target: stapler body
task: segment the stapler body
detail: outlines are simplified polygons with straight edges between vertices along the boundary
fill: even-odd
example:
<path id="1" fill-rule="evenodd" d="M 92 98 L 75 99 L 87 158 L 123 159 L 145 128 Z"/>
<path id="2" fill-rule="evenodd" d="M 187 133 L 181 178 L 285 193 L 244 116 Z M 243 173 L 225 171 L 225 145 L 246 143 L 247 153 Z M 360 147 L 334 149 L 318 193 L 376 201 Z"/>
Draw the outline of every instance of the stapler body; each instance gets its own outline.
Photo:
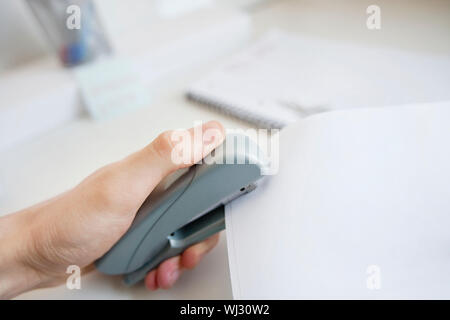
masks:
<path id="1" fill-rule="evenodd" d="M 204 161 L 176 174 L 162 181 L 143 203 L 129 229 L 115 245 L 102 257 L 95 262 L 98 270 L 106 274 L 116 275 L 123 274 L 125 284 L 132 285 L 142 280 L 149 271 L 157 267 L 162 261 L 179 254 L 188 247 L 209 237 L 225 228 L 224 215 L 224 205 L 234 199 L 254 189 L 259 181 L 263 176 L 263 169 L 267 164 L 263 155 L 255 143 L 245 135 L 228 135 L 224 143 L 213 151 Z"/>

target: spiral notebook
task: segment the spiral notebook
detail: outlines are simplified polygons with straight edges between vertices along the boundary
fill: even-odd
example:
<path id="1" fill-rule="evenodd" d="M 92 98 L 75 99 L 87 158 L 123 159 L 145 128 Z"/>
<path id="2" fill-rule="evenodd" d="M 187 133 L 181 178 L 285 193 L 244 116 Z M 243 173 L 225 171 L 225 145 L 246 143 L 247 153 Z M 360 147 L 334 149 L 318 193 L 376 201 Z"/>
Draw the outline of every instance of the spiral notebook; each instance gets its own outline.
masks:
<path id="1" fill-rule="evenodd" d="M 220 65 L 210 74 L 196 82 L 187 91 L 188 99 L 210 106 L 224 112 L 257 124 L 262 127 L 273 127 L 280 128 L 305 116 L 333 109 L 382 106 L 448 100 L 450 95 L 446 84 L 450 83 L 450 60 L 444 57 L 414 53 L 384 48 L 373 48 L 341 43 L 323 39 L 296 35 L 273 29 L 255 42 Z"/>

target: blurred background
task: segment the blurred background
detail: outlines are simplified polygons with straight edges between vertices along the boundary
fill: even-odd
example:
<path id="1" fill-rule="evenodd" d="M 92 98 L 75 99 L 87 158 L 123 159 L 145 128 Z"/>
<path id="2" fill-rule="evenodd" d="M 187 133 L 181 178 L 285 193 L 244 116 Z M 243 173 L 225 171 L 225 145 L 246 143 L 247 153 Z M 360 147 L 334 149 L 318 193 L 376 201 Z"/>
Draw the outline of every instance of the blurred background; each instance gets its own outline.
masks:
<path id="1" fill-rule="evenodd" d="M 39 23 L 28 5 L 27 1 L 7 0 L 2 0 L 1 6 L 0 17 L 3 26 L 0 30 L 0 43 L 2 47 L 0 54 L 0 72 L 16 67 L 33 60 L 41 58 L 52 53 L 52 49 L 49 45 L 46 35 L 40 27 Z M 131 5 L 126 5 L 117 0 L 101 1 L 95 1 L 97 6 L 102 8 L 100 13 L 112 24 L 119 24 L 118 28 L 131 27 L 130 22 L 136 26 L 142 23 L 142 19 L 146 20 L 144 24 L 153 23 L 155 19 L 162 19 L 185 14 L 201 8 L 209 6 L 212 1 L 208 0 L 197 0 L 191 1 L 186 5 L 187 1 L 167 1 L 155 0 L 149 1 L 133 0 Z M 262 1 L 258 0 L 217 0 L 214 2 L 237 8 L 244 8 L 250 5 Z M 127 16 L 125 18 L 133 17 L 127 21 L 122 21 L 123 18 L 118 17 L 119 13 Z M 174 2 L 173 6 L 165 3 Z"/>
<path id="2" fill-rule="evenodd" d="M 427 46 L 437 35 L 430 37 L 423 37 L 424 34 L 432 35 L 433 28 L 439 27 L 434 32 L 443 32 L 448 24 L 448 1 L 443 0 L 421 1 L 396 1 L 390 5 L 387 1 L 360 1 L 350 0 L 326 1 L 322 0 L 314 1 L 297 0 L 298 6 L 303 7 L 305 16 L 298 12 L 300 21 L 305 31 L 325 35 L 324 30 L 338 20 L 342 23 L 358 8 L 365 8 L 371 4 L 377 4 L 391 9 L 386 18 L 391 19 L 394 15 L 399 20 L 395 30 L 405 32 L 405 37 L 399 40 L 395 34 L 389 35 L 382 33 L 386 43 L 399 46 L 413 48 L 422 47 L 432 51 L 448 52 L 449 44 L 445 35 L 441 34 L 442 38 L 440 43 L 435 43 L 431 46 Z M 0 71 L 4 71 L 52 53 L 46 38 L 39 25 L 29 8 L 26 1 L 2 0 L 0 15 L 2 26 L 0 30 L 0 44 L 2 48 L 0 55 Z M 155 16 L 164 17 L 188 14 L 190 12 L 184 12 L 199 9 L 206 6 L 210 6 L 212 2 L 245 11 L 257 8 L 257 4 L 278 5 L 274 3 L 286 1 L 254 0 L 200 0 L 190 1 L 187 9 L 177 9 L 177 4 L 185 1 L 132 0 L 130 5 L 121 4 L 119 0 L 95 0 L 96 4 L 102 8 L 101 13 L 106 19 L 119 28 L 131 27 L 130 22 L 136 26 L 146 20 L 145 24 L 152 23 Z M 311 18 L 305 19 L 309 10 L 323 10 L 315 20 Z M 176 5 L 167 5 L 167 9 L 163 8 L 165 3 L 174 2 Z M 351 39 L 351 34 L 341 36 Z M 133 17 L 131 21 L 121 19 Z M 123 17 L 118 17 L 118 11 Z M 345 23 L 351 24 L 352 20 Z M 340 27 L 335 25 L 333 29 Z"/>
<path id="3" fill-rule="evenodd" d="M 15 211 L 67 190 L 97 168 L 120 158 L 150 142 L 159 132 L 169 129 L 190 127 L 201 121 L 218 119 L 228 128 L 281 127 L 311 114 L 349 107 L 380 106 L 450 99 L 450 1 L 443 0 L 131 0 L 0 0 L 0 215 Z M 94 273 L 87 276 L 82 290 L 68 290 L 63 287 L 27 293 L 19 298 L 139 298 L 148 299 L 171 298 L 231 298 L 225 236 L 218 246 L 198 269 L 186 273 L 173 290 L 151 293 L 140 287 L 125 290 L 119 279 Z M 75 11 L 64 11 L 73 3 L 81 8 L 81 29 L 68 29 L 66 21 Z M 370 18 L 377 13 L 367 9 L 372 5 L 379 7 L 379 29 Z"/>

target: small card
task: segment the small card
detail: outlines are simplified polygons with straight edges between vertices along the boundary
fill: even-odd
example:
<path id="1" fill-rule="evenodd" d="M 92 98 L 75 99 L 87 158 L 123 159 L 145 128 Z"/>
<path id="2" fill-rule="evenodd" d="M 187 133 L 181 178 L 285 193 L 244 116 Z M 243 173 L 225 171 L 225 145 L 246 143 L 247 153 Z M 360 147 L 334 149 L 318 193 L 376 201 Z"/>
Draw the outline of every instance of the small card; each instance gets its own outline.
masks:
<path id="1" fill-rule="evenodd" d="M 81 66 L 74 69 L 74 74 L 82 95 L 83 102 L 91 117 L 97 120 L 101 120 L 115 117 L 144 106 L 149 106 L 150 100 L 149 89 L 144 85 L 136 68 L 132 61 L 125 58 L 112 57 L 102 59 L 87 65 Z"/>

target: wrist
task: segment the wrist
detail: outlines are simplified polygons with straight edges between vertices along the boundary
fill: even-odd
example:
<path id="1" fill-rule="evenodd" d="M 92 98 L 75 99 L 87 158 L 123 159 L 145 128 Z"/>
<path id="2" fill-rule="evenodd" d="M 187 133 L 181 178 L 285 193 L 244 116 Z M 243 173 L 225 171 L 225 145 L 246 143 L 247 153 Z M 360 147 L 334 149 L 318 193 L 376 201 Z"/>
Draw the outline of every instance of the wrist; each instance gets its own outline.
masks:
<path id="1" fill-rule="evenodd" d="M 25 217 L 25 212 L 21 212 L 7 216 L 0 217 L 0 298 L 6 299 L 14 297 L 23 292 L 40 287 L 45 280 L 40 273 L 27 263 L 30 255 L 30 247 L 28 230 L 29 222 Z"/>

